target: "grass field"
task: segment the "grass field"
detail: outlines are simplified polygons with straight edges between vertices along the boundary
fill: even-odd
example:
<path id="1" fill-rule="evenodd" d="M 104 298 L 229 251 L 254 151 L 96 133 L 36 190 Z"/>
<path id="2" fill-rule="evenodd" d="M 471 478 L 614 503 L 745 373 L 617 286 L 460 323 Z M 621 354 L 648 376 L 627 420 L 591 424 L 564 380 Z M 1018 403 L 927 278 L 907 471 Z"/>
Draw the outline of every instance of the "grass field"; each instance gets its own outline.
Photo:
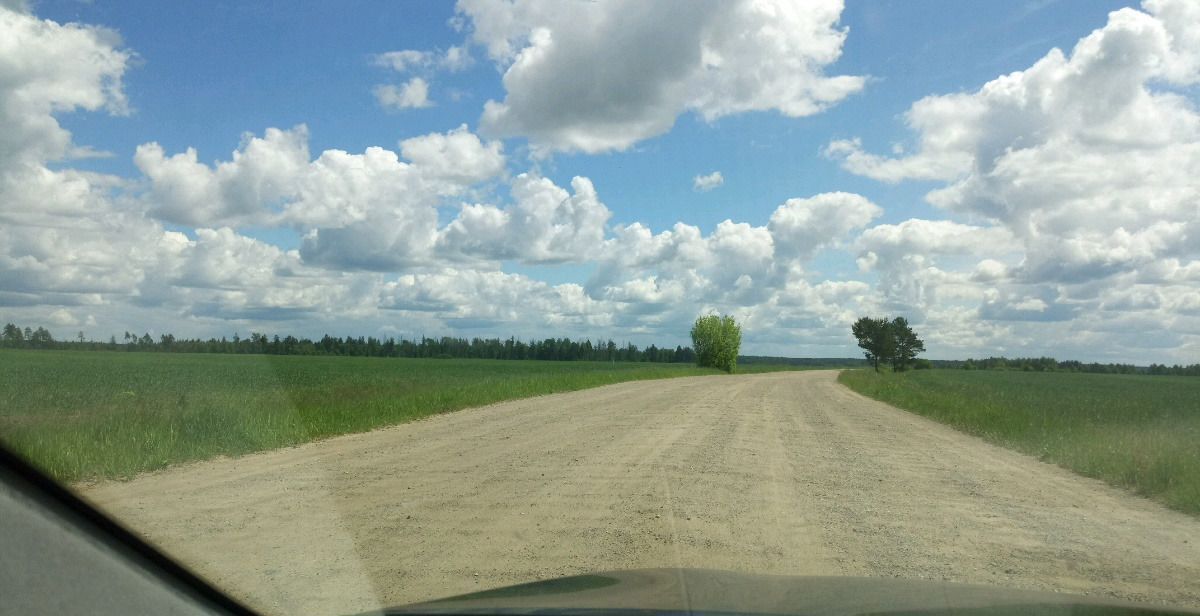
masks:
<path id="1" fill-rule="evenodd" d="M 443 412 L 505 400 L 633 380 L 719 374 L 714 370 L 675 364 L 363 358 L 0 350 L 0 439 L 63 481 L 123 477 L 181 462 L 289 446 L 328 436 L 368 430 Z M 770 367 L 752 366 L 749 371 L 763 371 Z"/>
<path id="2" fill-rule="evenodd" d="M 1028 453 L 1078 472 L 1131 490 L 1192 514 L 1200 514 L 1200 379 L 1180 377 L 989 371 L 940 370 L 876 374 L 868 370 L 843 371 L 838 380 L 857 392 L 944 423 L 998 444 Z"/>

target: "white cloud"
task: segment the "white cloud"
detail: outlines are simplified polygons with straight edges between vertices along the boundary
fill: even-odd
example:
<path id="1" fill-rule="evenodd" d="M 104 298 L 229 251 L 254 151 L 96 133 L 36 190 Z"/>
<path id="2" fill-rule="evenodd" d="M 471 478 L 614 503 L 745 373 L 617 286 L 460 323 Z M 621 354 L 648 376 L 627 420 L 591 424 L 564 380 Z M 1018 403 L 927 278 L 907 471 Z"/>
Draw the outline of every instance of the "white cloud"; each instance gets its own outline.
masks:
<path id="1" fill-rule="evenodd" d="M 680 325 L 694 316 L 694 308 L 752 311 L 758 305 L 763 310 L 781 303 L 783 297 L 811 284 L 804 279 L 803 264 L 822 247 L 831 245 L 880 214 L 879 208 L 861 196 L 847 193 L 826 193 L 803 199 L 792 199 L 778 207 L 764 227 L 724 220 L 706 237 L 699 228 L 682 223 L 656 234 L 639 222 L 614 229 L 603 258 L 586 287 L 590 297 L 618 302 L 630 312 L 657 314 Z M 841 319 L 841 309 L 822 308 L 825 321 Z"/>
<path id="2" fill-rule="evenodd" d="M 1195 141 L 1200 126 L 1191 103 L 1175 93 L 1151 88 L 1154 84 L 1188 85 L 1197 77 L 1180 66 L 1191 66 L 1200 51 L 1194 32 L 1200 20 L 1193 2 L 1168 0 L 1146 4 L 1160 16 L 1125 8 L 1112 13 L 1106 26 L 1081 39 L 1069 56 L 1056 48 L 1028 69 L 997 78 L 975 92 L 927 97 L 915 103 L 906 114 L 907 123 L 918 135 L 917 153 L 906 157 L 888 158 L 863 152 L 859 140 L 837 140 L 826 146 L 826 155 L 841 159 L 848 170 L 880 180 L 937 179 L 952 181 L 950 187 L 931 196 L 931 201 L 946 207 L 977 211 L 1007 221 L 1022 218 L 1028 199 L 1005 207 L 1003 197 L 988 197 L 995 184 L 1014 184 L 1020 174 L 1042 171 L 1035 189 L 1052 177 L 1075 179 L 1103 164 L 1148 162 L 1145 158 L 1189 157 L 1175 148 Z M 1071 162 L 1080 153 L 1086 157 L 1077 163 Z"/>
<path id="3" fill-rule="evenodd" d="M 329 149 L 310 162 L 307 127 L 301 125 L 287 131 L 269 127 L 262 138 L 247 134 L 229 159 L 208 165 L 199 161 L 193 148 L 169 157 L 157 143 L 139 145 L 133 160 L 151 182 L 146 198 L 153 214 L 169 221 L 196 226 L 230 226 L 290 224 L 305 228 L 342 225 L 365 220 L 371 213 L 389 213 L 402 216 L 417 210 L 435 208 L 441 198 L 461 194 L 470 187 L 502 173 L 506 162 L 499 142 L 483 142 L 463 126 L 446 133 L 434 133 L 400 141 L 399 153 L 379 147 L 369 147 L 360 155 Z"/>
<path id="4" fill-rule="evenodd" d="M 610 211 L 599 199 L 590 179 L 580 177 L 572 178 L 573 196 L 544 177 L 521 173 L 512 183 L 513 206 L 505 209 L 487 205 L 464 205 L 459 214 L 441 233 L 439 243 L 443 253 L 451 257 L 459 255 L 492 260 L 517 259 L 530 263 L 579 262 L 598 255 L 603 247 Z"/>
<path id="5" fill-rule="evenodd" d="M 462 194 L 472 186 L 504 172 L 504 158 L 499 142 L 484 143 L 462 127 L 444 134 L 432 134 L 401 141 L 400 150 L 409 163 L 402 162 L 396 153 L 380 148 L 370 148 L 360 156 L 329 150 L 313 163 L 298 184 L 297 199 L 287 205 L 283 218 L 308 228 L 300 249 L 305 260 L 328 267 L 390 271 L 433 262 L 438 230 L 438 208 L 443 198 Z"/>
<path id="6" fill-rule="evenodd" d="M 104 294 L 128 290 L 141 279 L 141 269 L 154 261 L 162 229 L 133 212 L 124 210 L 107 197 L 126 184 L 116 177 L 70 169 L 51 169 L 46 164 L 75 156 L 88 149 L 73 144 L 71 134 L 59 124 L 54 114 L 103 110 L 115 115 L 128 112 L 121 79 L 133 54 L 120 48 L 120 37 L 105 29 L 72 24 L 62 25 L 9 8 L 0 7 L 0 146 L 0 308 L 18 306 L 93 306 L 104 302 Z"/>
<path id="7" fill-rule="evenodd" d="M 892 305 L 948 315 L 950 306 L 991 323 L 1016 323 L 1006 331 L 1019 343 L 1047 347 L 1070 340 L 1101 344 L 1087 332 L 1109 331 L 1119 319 L 1100 307 L 1138 306 L 1138 310 L 1157 310 L 1157 322 L 1139 339 L 1122 340 L 1133 348 L 1147 348 L 1189 330 L 1192 317 L 1180 309 L 1186 303 L 1152 300 L 1156 295 L 1129 296 L 1130 285 L 1154 279 L 1159 296 L 1183 297 L 1196 283 L 1180 273 L 1200 269 L 1200 182 L 1200 114 L 1183 88 L 1200 82 L 1200 5 L 1186 0 L 1147 0 L 1143 11 L 1124 9 L 1111 13 L 1106 25 L 1080 40 L 1069 54 L 1053 49 L 1028 69 L 999 77 L 972 92 L 927 97 L 913 104 L 904 118 L 917 137 L 911 154 L 891 157 L 867 153 L 858 139 L 833 140 L 823 151 L 850 171 L 882 181 L 933 180 L 945 183 L 926 196 L 931 205 L 989 225 L 980 227 L 944 221 L 914 221 L 868 229 L 858 241 L 860 266 L 880 272 L 880 289 Z M 971 321 L 958 321 L 960 327 L 971 329 Z"/>
<path id="8" fill-rule="evenodd" d="M 425 79 L 418 77 L 413 77 L 401 86 L 390 84 L 378 85 L 372 91 L 377 101 L 381 107 L 391 110 L 399 110 L 430 107 L 434 104 L 428 97 L 428 84 Z"/>
<path id="9" fill-rule="evenodd" d="M 238 234 L 228 227 L 217 229 L 200 228 L 196 230 L 196 240 L 178 253 L 183 258 L 171 280 L 173 284 L 186 287 L 216 289 L 275 287 L 277 271 L 283 266 L 285 252 L 277 247 Z"/>
<path id="10" fill-rule="evenodd" d="M 1008 269 L 1005 264 L 996 260 L 986 258 L 977 263 L 973 271 L 971 279 L 976 282 L 987 283 L 995 283 L 1002 280 L 1008 276 Z"/>
<path id="11" fill-rule="evenodd" d="M 884 309 L 905 314 L 918 323 L 953 317 L 958 327 L 971 327 L 960 311 L 978 307 L 984 298 L 986 289 L 1003 280 L 1007 269 L 1004 263 L 991 257 L 1012 259 L 1019 246 L 1004 227 L 981 227 L 940 220 L 911 219 L 897 224 L 883 224 L 864 230 L 855 242 L 859 269 L 878 274 L 877 286 Z"/>
<path id="12" fill-rule="evenodd" d="M 1144 0 L 1143 4 L 1146 10 L 1160 19 L 1169 39 L 1169 48 L 1173 51 L 1162 70 L 1169 81 L 1180 84 L 1193 84 L 1200 81 L 1200 31 L 1195 26 L 1200 23 L 1200 4 L 1187 0 Z"/>
<path id="13" fill-rule="evenodd" d="M 67 326 L 71 326 L 77 324 L 72 314 L 68 311 L 64 309 L 59 309 L 50 313 L 47 318 L 50 325 Z"/>
<path id="14" fill-rule="evenodd" d="M 697 191 L 706 192 L 710 191 L 724 184 L 724 178 L 720 171 L 715 171 L 706 175 L 698 175 L 693 178 L 693 190 Z"/>
<path id="15" fill-rule="evenodd" d="M 916 254 L 926 256 L 983 254 L 1000 255 L 1011 252 L 1017 247 L 1008 230 L 1001 227 L 981 227 L 957 223 L 947 220 L 933 220 L 911 219 L 898 224 L 884 224 L 867 229 L 858 237 L 857 244 L 860 252 L 872 252 L 889 262 Z"/>
<path id="16" fill-rule="evenodd" d="M 63 25 L 41 19 L 13 8 L 0 7 L 0 102 L 0 169 L 9 170 L 18 165 L 37 165 L 62 158 L 72 151 L 71 135 L 59 125 L 53 114 L 80 110 L 95 111 L 103 109 L 120 115 L 127 111 L 127 102 L 122 90 L 122 79 L 131 56 L 130 52 L 119 48 L 121 39 L 113 32 L 102 28 L 71 24 Z"/>
<path id="17" fill-rule="evenodd" d="M 428 51 L 408 50 L 399 50 L 386 52 L 374 56 L 373 61 L 376 66 L 386 67 L 397 72 L 407 72 L 414 69 L 426 67 L 434 61 L 434 54 Z"/>
<path id="18" fill-rule="evenodd" d="M 443 52 L 435 51 L 402 50 L 385 52 L 374 56 L 372 61 L 375 65 L 387 68 L 400 73 L 419 71 L 428 71 L 434 69 L 452 72 L 458 72 L 471 67 L 475 63 L 468 47 L 464 46 L 451 46 Z"/>
<path id="19" fill-rule="evenodd" d="M 465 329 L 492 327 L 525 328 L 536 322 L 527 335 L 544 336 L 545 332 L 539 328 L 549 325 L 560 331 L 592 331 L 609 318 L 608 307 L 586 297 L 578 286 L 573 284 L 551 285 L 519 275 L 495 271 L 482 271 L 467 269 L 441 268 L 424 273 L 406 274 L 382 286 L 380 293 L 380 304 L 384 309 L 437 315 L 444 321 Z"/>
<path id="20" fill-rule="evenodd" d="M 482 131 L 500 136 L 526 136 L 541 150 L 575 150 L 589 152 L 626 149 L 636 142 L 669 131 L 677 116 L 690 110 L 710 121 L 727 115 L 753 111 L 776 111 L 793 118 L 815 114 L 863 88 L 863 77 L 824 75 L 824 69 L 839 58 L 847 30 L 837 27 L 842 9 L 841 0 L 708 2 L 702 4 L 627 0 L 589 4 L 536 0 L 501 2 L 490 0 L 459 0 L 458 11 L 471 24 L 471 36 L 504 71 L 505 100 L 487 102 L 481 121 Z"/>
<path id="21" fill-rule="evenodd" d="M 309 163 L 307 126 L 301 125 L 289 130 L 271 128 L 260 138 L 247 133 L 229 161 L 218 163 L 212 168 L 199 161 L 197 151 L 189 147 L 184 153 L 168 156 L 158 143 L 149 143 L 137 147 L 133 162 L 151 180 L 155 214 L 163 219 L 181 224 L 202 225 L 217 222 L 238 224 L 259 222 L 270 205 L 279 201 L 292 190 L 292 184 Z"/>
<path id="22" fill-rule="evenodd" d="M 303 235 L 297 257 L 306 264 L 330 270 L 398 271 L 430 264 L 438 258 L 434 250 L 438 232 L 438 208 L 445 198 L 456 196 L 504 172 L 505 159 L 499 142 L 483 142 L 463 126 L 453 130 L 405 139 L 399 143 L 399 152 L 372 146 L 359 155 L 329 149 L 310 162 L 306 128 L 302 126 L 290 130 L 268 129 L 263 138 L 247 135 L 230 160 L 208 165 L 198 162 L 195 150 L 168 157 L 156 143 L 140 146 L 135 160 L 151 182 L 146 199 L 153 214 L 172 221 L 199 227 L 289 225 Z"/>
<path id="23" fill-rule="evenodd" d="M 425 176 L 463 186 L 485 180 L 501 174 L 504 169 L 505 162 L 500 141 L 483 142 L 474 134 L 470 132 L 465 124 L 446 133 L 433 133 L 400 141 L 400 154 L 413 163 Z"/>
<path id="24" fill-rule="evenodd" d="M 777 208 L 772 215 L 768 226 L 774 239 L 777 251 L 781 256 L 808 259 L 819 249 L 831 243 L 852 230 L 864 227 L 872 220 L 882 214 L 882 209 L 859 194 L 837 192 L 820 194 L 807 199 L 791 199 Z"/>
<path id="25" fill-rule="evenodd" d="M 474 59 L 470 52 L 469 48 L 465 46 L 451 46 L 442 54 L 438 60 L 438 67 L 449 72 L 459 72 L 471 67 L 474 63 Z"/>
<path id="26" fill-rule="evenodd" d="M 928 180 L 943 180 L 958 177 L 970 164 L 970 157 L 962 152 L 929 152 L 923 155 L 904 158 L 890 158 L 862 151 L 861 139 L 850 139 L 834 140 L 822 149 L 822 154 L 828 158 L 839 160 L 844 168 L 853 173 L 889 183 L 915 179 Z"/>

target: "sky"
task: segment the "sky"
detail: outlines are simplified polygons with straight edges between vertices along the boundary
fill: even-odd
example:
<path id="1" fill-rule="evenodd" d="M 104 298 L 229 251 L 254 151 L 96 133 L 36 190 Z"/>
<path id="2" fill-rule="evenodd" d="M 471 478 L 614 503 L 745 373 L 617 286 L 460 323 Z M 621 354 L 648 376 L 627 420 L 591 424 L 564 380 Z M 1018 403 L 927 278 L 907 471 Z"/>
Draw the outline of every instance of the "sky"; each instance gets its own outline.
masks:
<path id="1" fill-rule="evenodd" d="M 599 338 L 639 344 L 686 345 L 691 321 L 706 313 L 731 313 L 744 325 L 743 353 L 792 356 L 857 356 L 849 324 L 862 315 L 904 315 L 925 340 L 929 358 L 1042 355 L 1090 361 L 1194 363 L 1200 359 L 1200 4 L 1190 0 L 973 2 L 918 0 L 832 1 L 461 0 L 457 3 L 0 1 L 0 322 L 46 327 L 60 337 L 120 338 L 125 331 L 193 337 L 267 334 Z"/>

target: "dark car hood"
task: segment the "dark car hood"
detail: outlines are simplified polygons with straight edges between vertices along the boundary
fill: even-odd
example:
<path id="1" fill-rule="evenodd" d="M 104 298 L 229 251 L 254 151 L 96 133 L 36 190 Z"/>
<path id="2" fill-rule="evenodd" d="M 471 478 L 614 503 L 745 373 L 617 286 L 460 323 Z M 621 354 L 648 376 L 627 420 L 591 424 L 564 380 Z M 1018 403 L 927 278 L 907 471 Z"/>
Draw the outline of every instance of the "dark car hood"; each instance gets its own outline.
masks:
<path id="1" fill-rule="evenodd" d="M 711 614 L 843 615 L 858 614 L 1083 614 L 1091 616 L 1126 614 L 1200 614 L 1185 610 L 1070 595 L 957 584 L 889 579 L 761 575 L 713 570 L 664 568 L 607 572 L 561 578 L 488 590 L 434 601 L 391 608 L 381 613 L 403 615 L 428 614 L 574 614 L 578 615 L 619 614 L 646 616 L 653 614 Z"/>

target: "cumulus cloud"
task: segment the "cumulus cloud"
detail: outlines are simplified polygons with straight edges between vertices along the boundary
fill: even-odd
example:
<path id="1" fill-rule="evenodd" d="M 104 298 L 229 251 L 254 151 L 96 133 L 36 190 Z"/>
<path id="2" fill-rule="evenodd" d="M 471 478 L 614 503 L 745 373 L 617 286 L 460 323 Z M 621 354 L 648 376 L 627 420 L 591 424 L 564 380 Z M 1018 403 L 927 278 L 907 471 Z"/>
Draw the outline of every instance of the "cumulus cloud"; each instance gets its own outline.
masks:
<path id="1" fill-rule="evenodd" d="M 865 230 L 856 241 L 860 252 L 873 253 L 890 263 L 914 254 L 929 256 L 978 254 L 1001 255 L 1016 248 L 1011 233 L 1003 227 L 982 227 L 962 224 L 947 220 L 935 220 L 911 219 L 898 224 L 883 224 Z"/>
<path id="2" fill-rule="evenodd" d="M 710 121 L 731 114 L 755 111 L 775 111 L 794 118 L 815 114 L 860 90 L 865 80 L 856 76 L 827 76 L 823 70 L 839 58 L 847 30 L 837 25 L 843 8 L 841 0 L 705 2 L 699 3 L 617 1 L 585 4 L 538 0 L 499 2 L 492 0 L 460 0 L 457 9 L 470 26 L 472 40 L 487 49 L 489 57 L 504 71 L 505 100 L 487 101 L 481 121 L 483 132 L 500 136 L 526 136 L 540 149 L 594 152 L 626 149 L 638 141 L 667 132 L 680 114 L 691 111 Z"/>
<path id="3" fill-rule="evenodd" d="M 720 171 L 715 171 L 706 175 L 698 175 L 693 178 L 693 190 L 701 192 L 708 192 L 724 184 L 724 178 Z"/>
<path id="4" fill-rule="evenodd" d="M 746 316 L 754 312 L 755 308 L 786 303 L 785 297 L 811 285 L 804 275 L 803 266 L 822 247 L 833 245 L 880 214 L 881 209 L 863 197 L 847 193 L 826 193 L 803 199 L 791 199 L 778 207 L 764 227 L 725 220 L 706 236 L 698 227 L 681 223 L 656 234 L 640 222 L 617 227 L 606 244 L 606 252 L 585 288 L 591 297 L 615 302 L 631 311 L 658 315 L 663 320 L 680 326 L 693 316 L 694 308 L 739 310 Z M 821 308 L 822 319 L 836 318 L 825 308 Z"/>
<path id="5" fill-rule="evenodd" d="M 433 103 L 428 96 L 428 84 L 424 78 L 414 77 L 402 85 L 385 84 L 376 86 L 372 91 L 377 101 L 381 107 L 391 110 L 399 110 L 432 107 Z"/>
<path id="6" fill-rule="evenodd" d="M 115 32 L 102 28 L 73 24 L 64 25 L 39 19 L 17 8 L 0 7 L 0 75 L 0 143 L 0 169 L 10 170 L 19 165 L 39 165 L 44 162 L 62 159 L 72 150 L 70 133 L 60 126 L 53 114 L 80 110 L 89 111 L 105 110 L 117 114 L 126 113 L 128 106 L 122 87 L 122 80 L 132 53 L 120 48 L 120 39 Z"/>
<path id="7" fill-rule="evenodd" d="M 497 141 L 484 143 L 463 124 L 447 133 L 433 133 L 403 140 L 399 143 L 401 155 L 422 171 L 423 175 L 441 181 L 445 181 L 457 186 L 464 186 L 494 177 L 503 172 L 505 163 L 501 143 Z"/>
<path id="8" fill-rule="evenodd" d="M 547 179 L 528 174 L 521 174 L 514 179 L 511 190 L 514 204 L 504 209 L 487 205 L 464 205 L 457 218 L 442 231 L 439 241 L 444 254 L 458 254 L 493 260 L 516 259 L 531 263 L 548 263 L 585 260 L 598 254 L 602 248 L 606 233 L 606 224 L 612 213 L 600 200 L 591 181 L 583 177 L 572 178 L 573 196 Z"/>
<path id="9" fill-rule="evenodd" d="M 921 318 L 961 303 L 979 304 L 988 285 L 998 282 L 1007 272 L 1002 262 L 986 257 L 1004 257 L 1012 254 L 1019 248 L 1009 231 L 1001 226 L 981 227 L 940 220 L 910 219 L 898 224 L 884 224 L 869 228 L 859 235 L 855 243 L 858 254 L 857 263 L 862 271 L 875 272 L 879 275 L 878 287 L 885 307 Z"/>
<path id="10" fill-rule="evenodd" d="M 848 170 L 881 180 L 940 179 L 947 185 L 928 194 L 928 201 L 945 209 L 994 219 L 1028 241 L 1031 250 L 1062 246 L 1060 239 L 1075 243 L 1074 257 L 1090 254 L 1104 261 L 1110 245 L 1137 245 L 1161 256 L 1177 256 L 1188 249 L 1184 227 L 1194 224 L 1195 207 L 1200 191 L 1194 179 L 1200 172 L 1200 116 L 1190 101 L 1172 90 L 1154 87 L 1194 83 L 1193 60 L 1200 49 L 1192 32 L 1200 25 L 1193 3 L 1164 0 L 1145 4 L 1149 13 L 1126 8 L 1112 13 L 1107 24 L 1079 41 L 1070 55 L 1055 49 L 1029 68 L 992 80 L 976 92 L 929 97 L 914 104 L 905 117 L 918 138 L 917 152 L 907 157 L 889 158 L 863 152 L 858 141 L 835 141 L 826 148 L 827 155 L 841 158 Z M 1050 255 L 1032 255 L 1033 261 L 1050 260 Z M 1133 267 L 1138 260 L 1118 259 Z M 1100 266 L 1095 275 L 1111 270 Z"/>
<path id="11" fill-rule="evenodd" d="M 790 199 L 775 210 L 770 219 L 768 227 L 774 239 L 777 251 L 782 256 L 805 259 L 810 258 L 816 251 L 853 230 L 864 227 L 872 220 L 882 214 L 882 209 L 864 197 L 852 193 L 836 192 L 822 194 L 806 199 Z"/>
<path id="12" fill-rule="evenodd" d="M 20 9 L 0 6 L 0 91 L 0 223 L 0 307 L 46 304 L 61 306 L 97 305 L 106 293 L 128 289 L 139 281 L 138 267 L 153 261 L 159 228 L 115 206 L 106 195 L 124 184 L 119 178 L 71 169 L 52 169 L 48 165 L 85 149 L 75 145 L 69 132 L 60 125 L 54 115 L 80 111 L 103 111 L 120 115 L 128 110 L 121 82 L 133 53 L 120 48 L 120 38 L 113 32 L 99 28 L 40 20 Z M 142 240 L 135 244 L 123 238 L 127 229 Z"/>
<path id="13" fill-rule="evenodd" d="M 256 222 L 266 206 L 282 199 L 292 188 L 292 182 L 309 163 L 307 127 L 301 125 L 289 130 L 270 128 L 262 138 L 244 134 L 240 148 L 233 153 L 231 160 L 210 167 L 199 161 L 197 151 L 190 147 L 183 153 L 167 156 L 160 145 L 154 142 L 138 146 L 134 156 L 134 163 L 152 183 L 155 214 L 168 221 L 182 224 L 201 225 L 219 222 L 229 223 Z"/>
<path id="14" fill-rule="evenodd" d="M 482 271 L 471 269 L 442 268 L 422 273 L 406 274 L 381 286 L 379 303 L 384 309 L 436 314 L 446 321 L 467 328 L 503 326 L 524 327 L 523 323 L 536 323 L 570 331 L 583 331 L 605 323 L 610 316 L 608 307 L 585 296 L 577 284 L 550 285 L 524 276 L 496 271 Z"/>
<path id="15" fill-rule="evenodd" d="M 443 198 L 462 194 L 471 187 L 504 171 L 504 157 L 499 142 L 484 143 L 462 127 L 444 134 L 432 134 L 401 141 L 400 154 L 411 162 L 403 162 L 395 152 L 373 147 L 358 156 L 339 151 L 327 151 L 309 166 L 306 174 L 297 183 L 296 199 L 287 205 L 282 218 L 307 229 L 300 251 L 306 261 L 328 267 L 391 271 L 433 261 L 438 229 L 438 208 Z"/>
<path id="16" fill-rule="evenodd" d="M 440 198 L 461 194 L 472 186 L 502 173 L 506 161 L 499 142 L 483 142 L 463 126 L 446 133 L 433 133 L 400 141 L 399 152 L 372 146 L 359 155 L 331 149 L 310 161 L 307 127 L 301 125 L 288 130 L 268 128 L 262 137 L 247 134 L 228 160 L 209 165 L 199 161 L 195 149 L 168 156 L 157 143 L 139 145 L 133 160 L 151 183 L 146 199 L 154 215 L 171 222 L 203 227 L 289 224 L 305 228 L 342 225 L 365 221 L 373 214 L 405 215 L 415 210 L 437 207 Z"/>
<path id="17" fill-rule="evenodd" d="M 1160 294 L 1178 297 L 1194 284 L 1163 276 L 1199 267 L 1200 145 L 1200 114 L 1184 89 L 1200 81 L 1200 6 L 1185 0 L 1146 0 L 1140 10 L 1129 8 L 1111 12 L 1105 25 L 1081 39 L 1068 54 L 1055 48 L 1029 68 L 996 78 L 972 92 L 930 96 L 914 103 L 904 117 L 917 142 L 909 155 L 887 156 L 867 152 L 858 138 L 831 141 L 823 152 L 852 172 L 886 182 L 925 180 L 943 183 L 925 197 L 928 202 L 956 216 L 987 223 L 982 227 L 943 221 L 914 221 L 868 229 L 858 241 L 860 267 L 880 273 L 880 291 L 896 306 L 949 314 L 951 308 L 997 323 L 1020 323 L 1007 333 L 1030 344 L 1045 344 L 1045 340 L 1087 339 L 1083 332 L 1112 328 L 1115 317 L 1101 306 L 1159 306 L 1159 321 L 1146 341 L 1186 330 L 1189 317 L 1169 301 L 1131 300 L 1126 291 L 1139 280 L 1158 280 Z M 947 301 L 947 291 L 960 301 Z M 969 320 L 957 325 L 970 330 Z"/>

